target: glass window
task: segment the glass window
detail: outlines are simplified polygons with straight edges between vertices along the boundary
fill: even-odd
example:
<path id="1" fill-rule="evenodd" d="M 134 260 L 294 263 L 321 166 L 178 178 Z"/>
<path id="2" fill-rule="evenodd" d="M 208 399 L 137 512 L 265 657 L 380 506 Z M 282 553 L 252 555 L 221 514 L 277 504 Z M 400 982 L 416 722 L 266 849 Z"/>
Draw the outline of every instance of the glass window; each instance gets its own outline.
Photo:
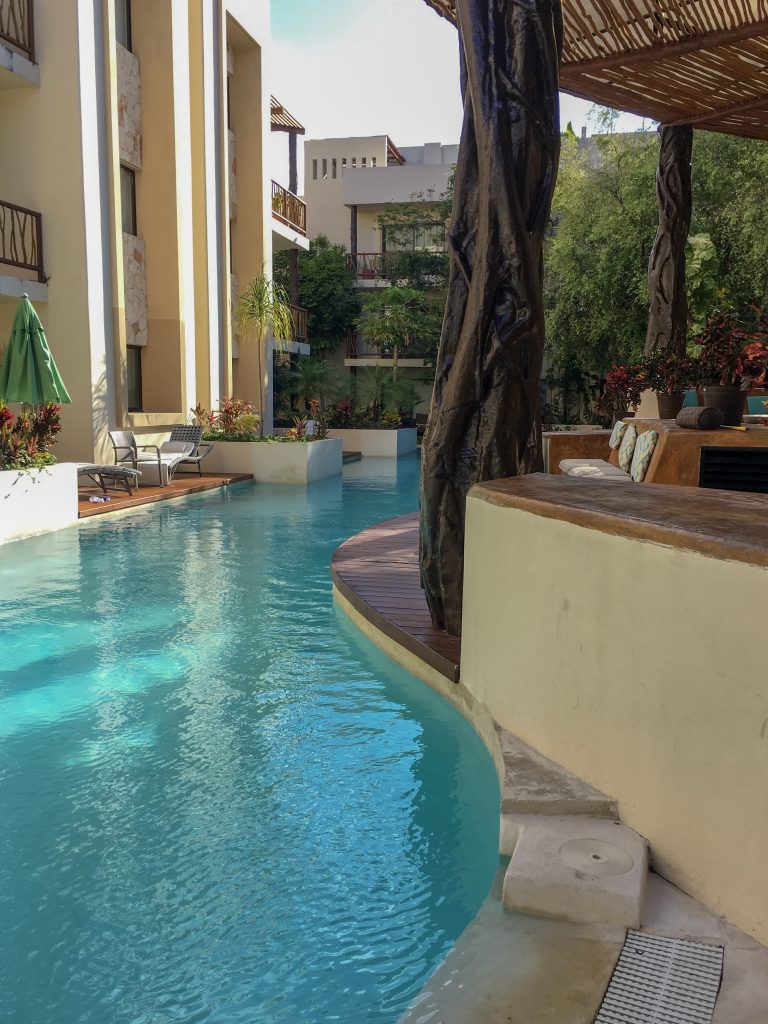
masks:
<path id="1" fill-rule="evenodd" d="M 317 159 L 313 159 L 312 164 L 312 172 L 313 180 L 317 180 L 318 176 L 318 163 Z"/>
<path id="2" fill-rule="evenodd" d="M 376 157 L 372 157 L 371 162 L 371 166 L 375 168 L 377 165 L 377 159 Z"/>
<path id="3" fill-rule="evenodd" d="M 116 36 L 117 42 L 130 52 L 132 48 L 131 0 L 116 0 L 115 10 L 116 22 Z"/>
<path id="4" fill-rule="evenodd" d="M 322 174 L 323 180 L 326 180 L 328 176 L 328 163 L 327 159 L 322 159 Z"/>
<path id="5" fill-rule="evenodd" d="M 142 396 L 141 347 L 135 346 L 127 346 L 128 412 L 141 412 L 143 407 Z"/>
<path id="6" fill-rule="evenodd" d="M 122 227 L 123 232 L 134 236 L 138 235 L 137 223 L 135 180 L 135 171 L 122 165 L 120 171 L 121 195 Z"/>
<path id="7" fill-rule="evenodd" d="M 342 158 L 342 175 L 347 166 L 347 158 Z"/>
<path id="8" fill-rule="evenodd" d="M 367 159 L 368 158 L 364 157 L 362 159 L 362 166 L 365 167 L 367 166 Z"/>
<path id="9" fill-rule="evenodd" d="M 356 167 L 356 163 L 357 161 L 355 157 L 354 156 L 351 160 L 351 165 L 353 168 Z"/>
<path id="10" fill-rule="evenodd" d="M 335 157 L 332 161 L 332 178 L 335 179 L 337 178 L 338 161 Z"/>

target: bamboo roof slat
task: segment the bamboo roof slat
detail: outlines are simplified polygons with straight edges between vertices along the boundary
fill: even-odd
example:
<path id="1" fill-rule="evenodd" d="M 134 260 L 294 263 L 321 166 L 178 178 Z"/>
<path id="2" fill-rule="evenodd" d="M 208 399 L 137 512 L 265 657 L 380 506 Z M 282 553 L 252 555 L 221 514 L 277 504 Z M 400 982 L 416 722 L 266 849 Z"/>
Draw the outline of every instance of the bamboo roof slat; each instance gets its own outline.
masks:
<path id="1" fill-rule="evenodd" d="M 669 124 L 695 124 L 700 128 L 768 140 L 768 0 L 562 0 L 565 41 L 560 76 L 563 92 Z M 422 0 L 448 20 L 456 22 L 456 0 Z"/>
<path id="2" fill-rule="evenodd" d="M 304 135 L 306 130 L 303 125 L 285 109 L 283 105 L 273 96 L 271 98 L 271 131 L 282 131 Z"/>

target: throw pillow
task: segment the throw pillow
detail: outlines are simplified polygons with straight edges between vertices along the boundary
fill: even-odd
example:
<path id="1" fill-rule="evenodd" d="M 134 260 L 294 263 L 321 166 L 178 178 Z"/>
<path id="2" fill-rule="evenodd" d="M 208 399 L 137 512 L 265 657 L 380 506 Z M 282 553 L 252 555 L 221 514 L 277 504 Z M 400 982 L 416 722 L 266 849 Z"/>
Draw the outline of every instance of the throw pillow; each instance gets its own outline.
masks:
<path id="1" fill-rule="evenodd" d="M 627 424 L 622 420 L 618 420 L 614 426 L 609 441 L 610 448 L 615 450 L 620 446 L 626 430 Z"/>
<path id="2" fill-rule="evenodd" d="M 676 422 L 678 426 L 686 428 L 708 430 L 718 429 L 723 424 L 724 414 L 720 409 L 707 407 L 692 406 L 681 409 L 676 418 Z"/>
<path id="3" fill-rule="evenodd" d="M 658 440 L 658 433 L 654 430 L 650 429 L 643 432 L 638 438 L 635 447 L 631 465 L 631 476 L 633 481 L 637 483 L 643 482 Z"/>
<path id="4" fill-rule="evenodd" d="M 637 438 L 636 428 L 632 424 L 628 424 L 626 429 L 619 449 L 618 459 L 620 468 L 629 474 Z"/>

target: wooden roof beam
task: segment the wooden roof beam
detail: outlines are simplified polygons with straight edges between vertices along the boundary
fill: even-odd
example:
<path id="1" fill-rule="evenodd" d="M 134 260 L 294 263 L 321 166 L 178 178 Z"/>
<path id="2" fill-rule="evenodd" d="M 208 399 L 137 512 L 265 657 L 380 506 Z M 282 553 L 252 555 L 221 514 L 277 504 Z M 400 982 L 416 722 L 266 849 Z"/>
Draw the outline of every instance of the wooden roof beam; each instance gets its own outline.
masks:
<path id="1" fill-rule="evenodd" d="M 768 107 L 768 93 L 710 111 L 663 122 L 667 126 L 693 125 L 711 122 L 715 122 L 727 117 L 746 112 L 764 106 Z"/>
<path id="2" fill-rule="evenodd" d="M 594 72 L 622 66 L 656 61 L 740 42 L 768 34 L 768 19 L 764 18 L 749 24 L 692 35 L 680 41 L 631 49 L 578 62 L 562 64 L 561 72 L 566 77 L 575 74 Z"/>

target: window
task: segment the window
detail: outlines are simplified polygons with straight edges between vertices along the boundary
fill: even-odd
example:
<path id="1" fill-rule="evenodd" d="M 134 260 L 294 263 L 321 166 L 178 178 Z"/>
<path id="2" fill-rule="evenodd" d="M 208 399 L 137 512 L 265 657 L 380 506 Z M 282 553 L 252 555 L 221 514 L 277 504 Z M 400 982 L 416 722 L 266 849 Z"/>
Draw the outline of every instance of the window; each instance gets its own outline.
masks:
<path id="1" fill-rule="evenodd" d="M 386 231 L 385 244 L 387 250 L 441 252 L 445 250 L 446 231 L 445 225 L 439 223 L 418 225 L 393 223 L 381 230 Z"/>
<path id="2" fill-rule="evenodd" d="M 127 370 L 128 392 L 128 412 L 141 412 L 143 407 L 142 396 L 141 347 L 135 346 L 127 346 Z"/>
<path id="3" fill-rule="evenodd" d="M 322 159 L 322 174 L 323 180 L 327 180 L 328 174 L 328 163 L 327 159 Z"/>
<path id="4" fill-rule="evenodd" d="M 318 176 L 318 163 L 317 159 L 313 159 L 312 164 L 312 172 L 313 180 L 317 180 Z"/>
<path id="5" fill-rule="evenodd" d="M 335 157 L 332 161 L 332 178 L 335 179 L 337 178 L 337 174 L 338 162 Z"/>
<path id="6" fill-rule="evenodd" d="M 372 157 L 371 161 L 371 165 L 374 169 L 377 165 L 377 159 L 376 157 Z"/>
<path id="7" fill-rule="evenodd" d="M 122 231 L 135 237 L 138 233 L 137 226 L 136 198 L 135 183 L 136 176 L 134 170 L 121 165 L 120 172 L 121 196 Z"/>
<path id="8" fill-rule="evenodd" d="M 355 157 L 354 156 L 351 160 L 351 165 L 353 168 L 356 167 L 356 162 L 357 162 Z"/>
<path id="9" fill-rule="evenodd" d="M 347 158 L 345 157 L 346 158 L 342 158 L 342 177 L 344 171 L 347 167 Z"/>
<path id="10" fill-rule="evenodd" d="M 362 166 L 365 167 L 367 166 L 367 159 L 368 158 L 364 157 L 362 159 Z"/>
<path id="11" fill-rule="evenodd" d="M 116 41 L 127 50 L 132 51 L 132 30 L 131 7 L 131 0 L 116 0 L 115 8 L 116 26 Z"/>

